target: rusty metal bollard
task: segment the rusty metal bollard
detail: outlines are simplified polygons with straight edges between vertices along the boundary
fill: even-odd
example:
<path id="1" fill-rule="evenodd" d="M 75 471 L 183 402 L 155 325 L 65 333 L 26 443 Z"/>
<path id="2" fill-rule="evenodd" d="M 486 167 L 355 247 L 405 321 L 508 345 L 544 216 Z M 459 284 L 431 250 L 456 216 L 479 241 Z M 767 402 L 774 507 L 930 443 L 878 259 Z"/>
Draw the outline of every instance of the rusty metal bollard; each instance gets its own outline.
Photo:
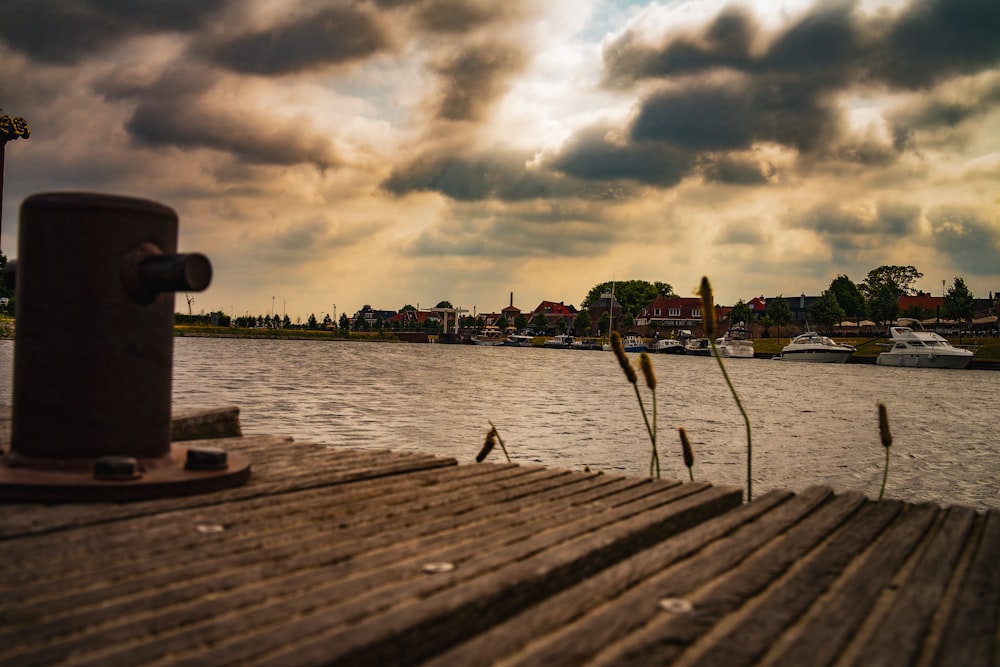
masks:
<path id="1" fill-rule="evenodd" d="M 152 201 L 91 193 L 48 193 L 31 196 L 21 206 L 16 286 L 18 309 L 14 356 L 13 408 L 10 451 L 0 460 L 0 498 L 23 500 L 125 500 L 211 491 L 246 482 L 250 466 L 244 457 L 212 448 L 193 449 L 170 442 L 174 291 L 203 291 L 211 281 L 211 264 L 202 254 L 176 254 L 178 221 L 175 211 Z"/>

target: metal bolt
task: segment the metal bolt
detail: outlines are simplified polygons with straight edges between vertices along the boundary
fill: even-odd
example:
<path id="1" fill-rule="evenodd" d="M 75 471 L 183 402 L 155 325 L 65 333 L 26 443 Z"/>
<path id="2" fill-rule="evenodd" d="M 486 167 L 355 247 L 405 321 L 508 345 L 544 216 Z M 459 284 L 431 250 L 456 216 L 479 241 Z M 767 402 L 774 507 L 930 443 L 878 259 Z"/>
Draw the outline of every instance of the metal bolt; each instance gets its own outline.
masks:
<path id="1" fill-rule="evenodd" d="M 94 464 L 93 471 L 94 478 L 99 480 L 118 481 L 128 481 L 140 478 L 141 476 L 137 459 L 133 457 L 123 456 L 105 456 L 97 459 Z"/>
<path id="2" fill-rule="evenodd" d="M 226 451 L 219 448 L 211 447 L 190 447 L 187 451 L 185 468 L 189 470 L 206 471 L 224 470 L 228 467 Z"/>

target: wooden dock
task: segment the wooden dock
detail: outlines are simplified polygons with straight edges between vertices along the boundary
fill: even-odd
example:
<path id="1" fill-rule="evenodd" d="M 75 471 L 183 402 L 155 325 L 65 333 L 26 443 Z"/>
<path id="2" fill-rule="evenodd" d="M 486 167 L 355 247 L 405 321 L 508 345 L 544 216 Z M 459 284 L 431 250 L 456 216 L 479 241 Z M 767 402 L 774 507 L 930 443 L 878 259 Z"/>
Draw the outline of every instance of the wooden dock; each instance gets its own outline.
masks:
<path id="1" fill-rule="evenodd" d="M 451 459 L 413 453 L 349 449 L 256 435 L 208 441 L 251 458 L 251 482 L 217 493 L 119 504 L 6 504 L 0 519 L 0 665 L 388 665 L 405 664 L 458 665 L 998 665 L 1000 607 L 1000 529 L 996 512 L 872 500 L 823 488 L 770 492 L 744 505 L 740 489 L 495 463 L 458 465 Z M 197 437 L 200 420 L 187 417 L 185 438 Z M 0 441 L 7 445 L 9 424 L 0 415 Z"/>

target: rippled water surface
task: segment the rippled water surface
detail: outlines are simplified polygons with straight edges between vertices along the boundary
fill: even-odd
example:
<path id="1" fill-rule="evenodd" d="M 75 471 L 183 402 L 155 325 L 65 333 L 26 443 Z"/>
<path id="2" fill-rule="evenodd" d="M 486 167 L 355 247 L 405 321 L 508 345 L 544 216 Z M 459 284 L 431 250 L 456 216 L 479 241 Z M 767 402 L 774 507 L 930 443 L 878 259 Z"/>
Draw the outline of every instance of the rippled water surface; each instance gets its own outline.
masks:
<path id="1" fill-rule="evenodd" d="M 610 353 L 518 348 L 374 343 L 180 338 L 175 343 L 174 401 L 176 407 L 240 406 L 244 432 L 292 435 L 297 439 L 349 446 L 423 451 L 473 461 L 492 420 L 515 461 L 637 475 L 648 475 L 650 446 L 634 392 Z M 1000 439 L 997 435 L 999 371 L 906 369 L 859 365 L 792 364 L 775 361 L 732 359 L 726 365 L 751 419 L 754 446 L 753 477 L 755 495 L 776 487 L 799 490 L 816 483 L 878 496 L 885 455 L 878 438 L 876 402 L 887 403 L 894 439 L 887 495 L 900 499 L 1000 508 Z M 746 484 L 746 437 L 744 423 L 713 358 L 652 355 L 657 378 L 660 454 L 664 477 L 686 478 L 675 427 L 686 428 L 695 449 L 695 478 L 719 484 Z M 10 404 L 11 342 L 0 340 L 0 403 Z M 648 411 L 653 410 L 648 390 L 641 387 Z M 498 449 L 490 460 L 503 460 Z"/>

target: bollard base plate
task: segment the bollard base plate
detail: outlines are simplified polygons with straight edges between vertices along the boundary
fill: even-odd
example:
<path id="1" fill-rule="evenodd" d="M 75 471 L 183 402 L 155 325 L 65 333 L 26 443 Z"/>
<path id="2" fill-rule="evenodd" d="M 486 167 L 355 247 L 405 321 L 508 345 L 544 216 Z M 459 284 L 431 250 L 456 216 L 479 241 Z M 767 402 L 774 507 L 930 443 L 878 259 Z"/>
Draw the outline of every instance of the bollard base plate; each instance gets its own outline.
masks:
<path id="1" fill-rule="evenodd" d="M 246 456 L 227 451 L 225 468 L 216 470 L 190 470 L 185 466 L 189 447 L 182 444 L 172 444 L 168 455 L 158 459 L 141 459 L 137 460 L 139 473 L 134 479 L 97 479 L 94 474 L 94 460 L 55 461 L 48 465 L 40 464 L 37 459 L 30 462 L 18 459 L 16 453 L 0 457 L 0 501 L 27 502 L 123 502 L 215 492 L 244 484 L 250 478 L 250 463 Z"/>

